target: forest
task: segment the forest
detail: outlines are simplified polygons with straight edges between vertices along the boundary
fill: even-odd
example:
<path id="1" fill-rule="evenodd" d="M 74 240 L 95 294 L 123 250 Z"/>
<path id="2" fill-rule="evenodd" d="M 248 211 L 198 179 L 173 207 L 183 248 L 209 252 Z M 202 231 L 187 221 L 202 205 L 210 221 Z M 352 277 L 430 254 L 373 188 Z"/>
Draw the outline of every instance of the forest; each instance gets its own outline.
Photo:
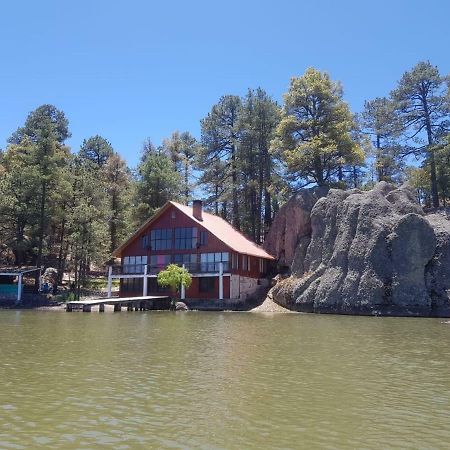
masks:
<path id="1" fill-rule="evenodd" d="M 64 271 L 74 273 L 78 284 L 83 284 L 92 268 L 102 269 L 119 243 L 169 199 L 185 203 L 200 197 L 208 210 L 222 216 L 256 242 L 262 242 L 279 207 L 299 189 L 316 185 L 326 185 L 342 189 L 357 188 L 366 190 L 382 179 L 399 185 L 407 180 L 415 189 L 419 201 L 427 208 L 446 207 L 450 197 L 450 77 L 444 75 L 427 60 L 406 71 L 384 98 L 367 99 L 362 111 L 353 112 L 344 99 L 343 86 L 324 72 L 309 67 L 302 76 L 292 78 L 281 105 L 261 88 L 249 89 L 245 96 L 223 95 L 200 122 L 201 135 L 198 139 L 188 131 L 175 131 L 157 147 L 144 134 L 138 167 L 130 167 L 104 136 L 86 137 L 79 149 L 71 149 L 65 143 L 71 135 L 66 113 L 53 105 L 43 105 L 30 112 L 24 122 L 10 136 L 5 149 L 0 151 L 0 264 L 33 265 L 57 268 L 60 284 Z"/>

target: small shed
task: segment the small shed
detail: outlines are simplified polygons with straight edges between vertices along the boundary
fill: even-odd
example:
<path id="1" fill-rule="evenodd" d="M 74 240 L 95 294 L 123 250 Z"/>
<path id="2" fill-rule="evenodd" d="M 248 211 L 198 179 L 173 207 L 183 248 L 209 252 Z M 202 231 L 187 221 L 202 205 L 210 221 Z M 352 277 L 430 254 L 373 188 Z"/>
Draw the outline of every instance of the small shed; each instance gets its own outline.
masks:
<path id="1" fill-rule="evenodd" d="M 24 289 L 24 277 L 29 276 L 36 275 L 36 272 L 39 272 L 39 285 L 40 283 L 40 276 L 41 268 L 34 266 L 20 267 L 0 266 L 0 299 L 7 300 L 15 299 L 15 304 L 21 303 Z"/>

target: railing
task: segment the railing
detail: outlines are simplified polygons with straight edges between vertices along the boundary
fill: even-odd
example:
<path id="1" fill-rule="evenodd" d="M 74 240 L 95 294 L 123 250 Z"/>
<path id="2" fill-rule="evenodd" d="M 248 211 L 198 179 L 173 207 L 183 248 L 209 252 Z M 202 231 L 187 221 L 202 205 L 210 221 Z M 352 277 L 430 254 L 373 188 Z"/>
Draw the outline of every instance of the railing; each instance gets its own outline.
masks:
<path id="1" fill-rule="evenodd" d="M 220 271 L 220 262 L 202 262 L 200 263 L 184 263 L 185 268 L 191 273 L 215 273 Z M 222 262 L 223 266 L 223 272 L 229 272 L 229 262 Z"/>
<path id="2" fill-rule="evenodd" d="M 182 265 L 191 273 L 219 273 L 220 269 L 220 262 L 214 262 L 200 263 L 194 262 L 196 263 L 178 263 L 181 267 Z M 145 272 L 145 264 L 133 264 L 131 265 L 118 265 L 112 266 L 112 275 L 143 275 Z M 166 265 L 147 265 L 147 274 L 152 275 L 157 274 L 168 266 Z M 223 272 L 229 272 L 229 262 L 223 262 Z"/>

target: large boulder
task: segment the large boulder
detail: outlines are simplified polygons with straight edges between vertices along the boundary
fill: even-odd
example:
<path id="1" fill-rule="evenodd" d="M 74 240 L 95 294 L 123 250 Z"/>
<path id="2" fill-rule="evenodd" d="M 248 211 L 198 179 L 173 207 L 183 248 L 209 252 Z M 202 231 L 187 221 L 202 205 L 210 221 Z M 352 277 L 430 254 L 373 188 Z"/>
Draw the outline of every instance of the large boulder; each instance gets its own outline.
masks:
<path id="1" fill-rule="evenodd" d="M 350 191 L 330 190 L 327 196 L 319 199 L 311 210 L 310 219 L 310 236 L 296 241 L 290 277 L 278 283 L 271 291 L 274 301 L 285 307 L 299 311 L 356 314 L 435 315 L 447 315 L 449 311 L 450 267 L 450 222 L 440 215 L 426 217 L 408 185 L 398 188 L 382 181 L 370 191 L 348 190 Z"/>
<path id="2" fill-rule="evenodd" d="M 306 248 L 309 243 L 311 235 L 311 211 L 318 199 L 327 195 L 329 189 L 326 187 L 317 187 L 309 189 L 303 189 L 280 208 L 265 239 L 263 246 L 265 250 L 276 257 L 280 266 L 290 266 L 293 262 L 298 244 L 302 242 L 302 248 Z"/>

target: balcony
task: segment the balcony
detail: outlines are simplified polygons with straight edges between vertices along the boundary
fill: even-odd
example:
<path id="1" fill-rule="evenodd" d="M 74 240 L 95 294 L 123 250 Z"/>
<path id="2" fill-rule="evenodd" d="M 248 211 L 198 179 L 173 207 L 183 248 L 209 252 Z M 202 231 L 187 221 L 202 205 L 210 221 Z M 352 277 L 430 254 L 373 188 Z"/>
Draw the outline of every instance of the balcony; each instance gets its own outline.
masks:
<path id="1" fill-rule="evenodd" d="M 208 262 L 206 263 L 184 263 L 185 268 L 192 274 L 213 273 L 219 273 L 219 262 Z M 131 265 L 118 265 L 112 266 L 112 275 L 116 276 L 127 275 L 143 275 L 145 271 L 145 264 L 133 264 Z M 158 265 L 147 265 L 147 275 L 155 275 L 166 268 L 168 266 Z M 223 272 L 225 273 L 229 272 L 229 262 L 227 261 L 222 263 L 223 265 Z"/>

